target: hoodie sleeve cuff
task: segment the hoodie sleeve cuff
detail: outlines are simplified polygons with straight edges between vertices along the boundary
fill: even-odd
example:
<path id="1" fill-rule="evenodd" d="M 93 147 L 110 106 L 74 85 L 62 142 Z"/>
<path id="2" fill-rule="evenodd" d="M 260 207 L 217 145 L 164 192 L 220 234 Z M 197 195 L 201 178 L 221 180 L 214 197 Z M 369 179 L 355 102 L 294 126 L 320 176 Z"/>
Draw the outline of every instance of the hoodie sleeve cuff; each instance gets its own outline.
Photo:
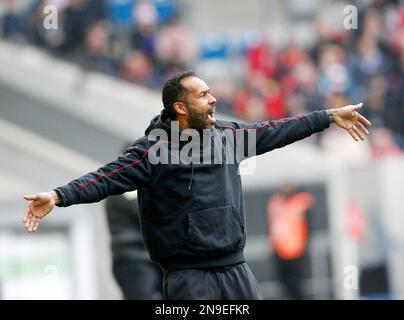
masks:
<path id="1" fill-rule="evenodd" d="M 333 113 L 332 114 L 331 110 L 326 110 L 329 122 L 329 124 L 332 124 L 334 122 Z"/>
<path id="2" fill-rule="evenodd" d="M 65 200 L 64 199 L 63 193 L 61 192 L 62 191 L 61 190 L 57 189 L 58 188 L 52 190 L 58 195 L 61 200 L 60 203 L 56 204 L 56 206 L 61 207 L 65 206 L 64 205 Z"/>

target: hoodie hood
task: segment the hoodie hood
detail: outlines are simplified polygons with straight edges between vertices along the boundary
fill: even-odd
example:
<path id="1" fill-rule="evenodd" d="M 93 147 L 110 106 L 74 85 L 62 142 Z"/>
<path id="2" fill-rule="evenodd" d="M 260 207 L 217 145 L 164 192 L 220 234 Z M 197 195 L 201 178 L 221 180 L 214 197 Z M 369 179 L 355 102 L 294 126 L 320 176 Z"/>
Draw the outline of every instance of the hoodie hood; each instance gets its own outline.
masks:
<path id="1" fill-rule="evenodd" d="M 156 129 L 160 129 L 165 130 L 170 140 L 171 136 L 171 131 L 176 131 L 180 130 L 175 128 L 171 128 L 171 121 L 173 121 L 171 117 L 164 112 L 164 110 L 162 110 L 160 114 L 153 117 L 149 125 L 145 131 L 145 136 L 149 135 L 152 130 Z"/>

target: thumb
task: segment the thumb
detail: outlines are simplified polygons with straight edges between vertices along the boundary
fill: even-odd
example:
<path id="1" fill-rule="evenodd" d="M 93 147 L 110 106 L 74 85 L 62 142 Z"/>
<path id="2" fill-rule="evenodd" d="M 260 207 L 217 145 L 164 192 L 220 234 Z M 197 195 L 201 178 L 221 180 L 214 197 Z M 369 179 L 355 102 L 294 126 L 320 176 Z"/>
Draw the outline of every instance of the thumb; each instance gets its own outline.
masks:
<path id="1" fill-rule="evenodd" d="M 361 108 L 362 108 L 363 104 L 364 103 L 358 103 L 360 104 L 353 105 L 353 111 L 357 110 Z"/>
<path id="2" fill-rule="evenodd" d="M 25 195 L 22 197 L 26 200 L 37 200 L 39 199 L 39 195 L 37 194 L 33 195 Z"/>

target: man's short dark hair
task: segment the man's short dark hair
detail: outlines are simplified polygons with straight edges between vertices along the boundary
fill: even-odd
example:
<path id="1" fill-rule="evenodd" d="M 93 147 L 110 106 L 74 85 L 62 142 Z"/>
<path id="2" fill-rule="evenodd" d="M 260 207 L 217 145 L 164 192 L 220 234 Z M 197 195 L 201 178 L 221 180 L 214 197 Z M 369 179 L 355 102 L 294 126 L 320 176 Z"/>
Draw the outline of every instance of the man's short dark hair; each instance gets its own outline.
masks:
<path id="1" fill-rule="evenodd" d="M 184 78 L 197 76 L 193 71 L 183 71 L 176 74 L 172 77 L 166 81 L 162 91 L 162 98 L 165 111 L 170 116 L 174 119 L 176 116 L 174 108 L 174 103 L 179 102 L 184 100 L 187 92 L 187 89 L 180 83 Z"/>

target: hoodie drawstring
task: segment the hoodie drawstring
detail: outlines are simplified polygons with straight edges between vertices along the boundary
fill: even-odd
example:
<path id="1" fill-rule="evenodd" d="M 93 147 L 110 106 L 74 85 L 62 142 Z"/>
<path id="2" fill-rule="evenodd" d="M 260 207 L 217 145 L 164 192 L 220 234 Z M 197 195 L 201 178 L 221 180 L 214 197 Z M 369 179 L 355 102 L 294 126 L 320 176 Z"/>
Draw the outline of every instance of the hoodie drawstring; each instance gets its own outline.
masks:
<path id="1" fill-rule="evenodd" d="M 188 190 L 191 190 L 193 180 L 194 172 L 193 162 L 191 160 L 191 177 L 189 185 Z"/>

